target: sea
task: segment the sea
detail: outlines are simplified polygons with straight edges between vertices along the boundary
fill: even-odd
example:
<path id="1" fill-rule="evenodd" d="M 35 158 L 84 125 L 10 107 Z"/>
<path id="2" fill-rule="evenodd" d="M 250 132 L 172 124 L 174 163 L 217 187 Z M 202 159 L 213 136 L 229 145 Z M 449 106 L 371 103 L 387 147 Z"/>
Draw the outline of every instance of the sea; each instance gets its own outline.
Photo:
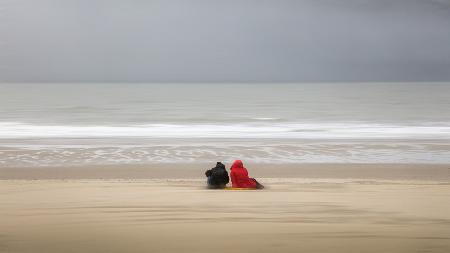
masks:
<path id="1" fill-rule="evenodd" d="M 450 83 L 1 83 L 0 88 L 0 167 L 73 166 L 121 164 L 188 163 L 242 160 L 254 163 L 420 163 L 450 164 Z"/>

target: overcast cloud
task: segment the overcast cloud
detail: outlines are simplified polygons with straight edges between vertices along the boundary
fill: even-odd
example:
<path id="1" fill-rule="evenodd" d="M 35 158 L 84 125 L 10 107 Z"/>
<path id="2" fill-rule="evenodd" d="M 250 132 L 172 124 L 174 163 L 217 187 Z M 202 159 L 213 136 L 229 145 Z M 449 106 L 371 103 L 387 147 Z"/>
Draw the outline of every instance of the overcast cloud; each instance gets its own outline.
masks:
<path id="1" fill-rule="evenodd" d="M 112 81 L 119 82 L 145 81 L 154 82 L 207 82 L 212 81 L 267 82 L 338 81 L 450 81 L 450 0 L 220 0 L 162 0 L 156 1 L 132 0 L 0 0 L 0 82 L 45 82 L 49 81 L 80 82 Z"/>

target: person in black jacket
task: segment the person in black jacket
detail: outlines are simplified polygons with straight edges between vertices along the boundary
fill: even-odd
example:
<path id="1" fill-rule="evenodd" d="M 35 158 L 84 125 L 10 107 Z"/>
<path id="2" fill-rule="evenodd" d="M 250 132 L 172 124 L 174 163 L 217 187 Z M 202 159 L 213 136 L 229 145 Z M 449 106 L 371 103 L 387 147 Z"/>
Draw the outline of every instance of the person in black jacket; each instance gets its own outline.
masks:
<path id="1" fill-rule="evenodd" d="M 229 178 L 228 173 L 226 170 L 225 165 L 218 161 L 215 167 L 211 169 L 206 171 L 205 174 L 208 179 L 207 180 L 208 188 L 218 189 L 221 188 L 225 188 L 226 184 L 230 183 L 229 182 Z"/>

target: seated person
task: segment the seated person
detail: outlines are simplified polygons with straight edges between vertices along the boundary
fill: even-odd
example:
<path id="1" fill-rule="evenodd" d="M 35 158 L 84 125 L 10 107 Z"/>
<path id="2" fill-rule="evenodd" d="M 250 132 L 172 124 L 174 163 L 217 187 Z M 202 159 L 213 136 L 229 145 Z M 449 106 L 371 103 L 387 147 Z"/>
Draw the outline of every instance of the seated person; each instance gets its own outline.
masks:
<path id="1" fill-rule="evenodd" d="M 253 178 L 249 178 L 247 169 L 243 166 L 243 164 L 241 160 L 236 160 L 233 164 L 230 169 L 230 175 L 232 183 L 232 187 L 235 188 L 249 188 L 262 189 L 265 187 L 262 185 Z"/>
<path id="2" fill-rule="evenodd" d="M 228 173 L 226 170 L 225 165 L 220 162 L 217 162 L 216 167 L 206 171 L 205 174 L 208 179 L 207 180 L 208 188 L 212 188 L 215 189 L 220 188 L 224 188 L 227 186 L 225 185 L 229 183 L 229 178 Z"/>

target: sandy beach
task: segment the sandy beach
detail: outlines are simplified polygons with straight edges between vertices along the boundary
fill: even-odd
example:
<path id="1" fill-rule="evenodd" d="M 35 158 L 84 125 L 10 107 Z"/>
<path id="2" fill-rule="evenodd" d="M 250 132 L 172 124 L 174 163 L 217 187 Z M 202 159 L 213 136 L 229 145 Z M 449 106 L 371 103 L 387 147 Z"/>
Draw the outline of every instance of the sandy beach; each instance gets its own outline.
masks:
<path id="1" fill-rule="evenodd" d="M 450 252 L 450 168 L 445 165 L 305 165 L 249 165 L 250 174 L 258 177 L 267 188 L 261 191 L 205 190 L 201 165 L 192 165 L 182 174 L 180 166 L 158 165 L 144 170 L 144 166 L 70 168 L 1 168 L 0 173 L 0 252 L 224 252 L 446 252 Z"/>

